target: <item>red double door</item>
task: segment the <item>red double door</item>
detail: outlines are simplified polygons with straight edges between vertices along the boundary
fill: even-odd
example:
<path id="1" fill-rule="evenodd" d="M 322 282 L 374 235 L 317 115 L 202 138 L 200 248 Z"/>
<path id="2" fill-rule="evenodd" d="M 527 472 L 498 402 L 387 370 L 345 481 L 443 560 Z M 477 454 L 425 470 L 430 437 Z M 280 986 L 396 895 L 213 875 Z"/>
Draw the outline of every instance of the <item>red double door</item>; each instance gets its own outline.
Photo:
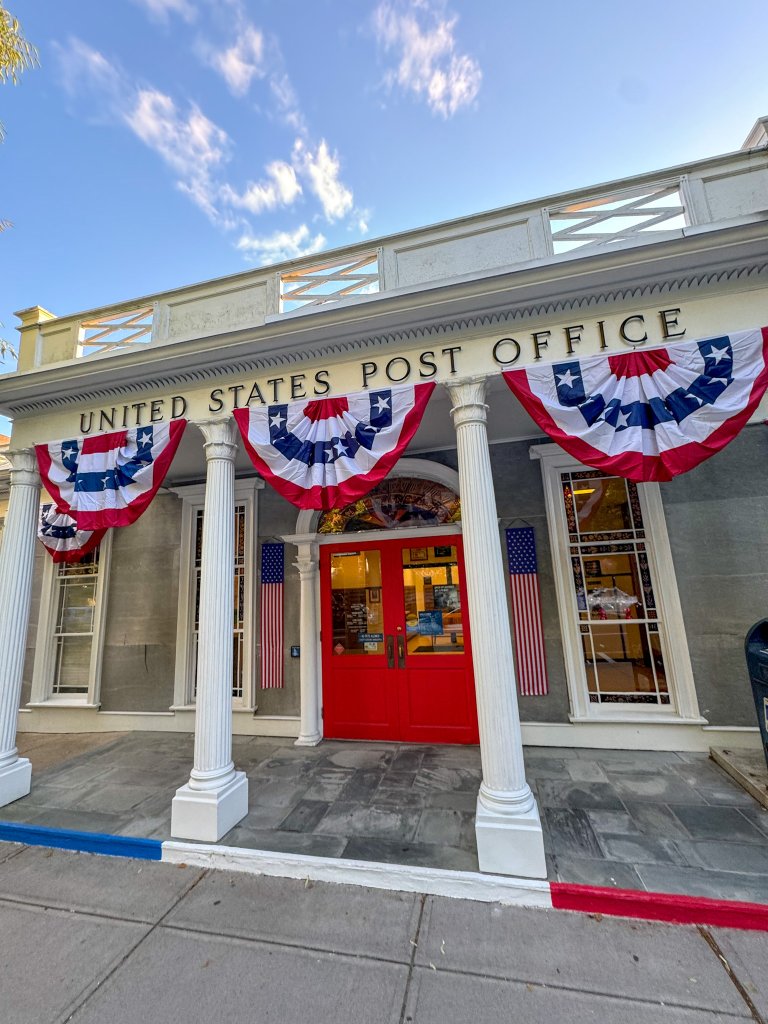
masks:
<path id="1" fill-rule="evenodd" d="M 478 732 L 461 540 L 459 535 L 438 537 L 353 541 L 321 547 L 323 710 L 325 737 L 340 738 L 446 743 L 478 743 Z"/>

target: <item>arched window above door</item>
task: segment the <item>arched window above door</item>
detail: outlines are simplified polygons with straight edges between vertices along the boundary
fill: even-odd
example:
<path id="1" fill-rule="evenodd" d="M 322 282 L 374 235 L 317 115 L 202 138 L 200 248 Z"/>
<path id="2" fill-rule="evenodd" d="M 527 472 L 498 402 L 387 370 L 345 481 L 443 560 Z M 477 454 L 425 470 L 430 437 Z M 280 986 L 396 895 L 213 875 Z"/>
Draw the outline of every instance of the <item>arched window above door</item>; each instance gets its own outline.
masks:
<path id="1" fill-rule="evenodd" d="M 366 496 L 342 508 L 329 510 L 321 515 L 317 525 L 317 533 L 327 535 L 422 526 L 428 528 L 459 523 L 461 519 L 461 509 L 459 496 L 454 490 L 438 482 L 413 476 L 391 476 L 382 482 Z"/>

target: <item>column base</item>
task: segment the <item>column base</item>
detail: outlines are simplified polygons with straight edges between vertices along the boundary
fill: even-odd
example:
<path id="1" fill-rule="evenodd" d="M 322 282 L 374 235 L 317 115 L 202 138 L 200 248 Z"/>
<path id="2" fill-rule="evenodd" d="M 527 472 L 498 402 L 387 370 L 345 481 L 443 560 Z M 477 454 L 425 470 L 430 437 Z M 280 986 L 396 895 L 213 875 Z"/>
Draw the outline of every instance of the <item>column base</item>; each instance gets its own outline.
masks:
<path id="1" fill-rule="evenodd" d="M 320 733 L 309 735 L 301 735 L 295 740 L 294 745 L 297 746 L 305 746 L 309 747 L 318 745 L 321 741 L 323 737 Z"/>
<path id="2" fill-rule="evenodd" d="M 0 770 L 0 807 L 5 806 L 29 794 L 31 787 L 31 775 L 32 767 L 30 761 L 26 758 L 18 758 L 13 762 Z"/>
<path id="3" fill-rule="evenodd" d="M 546 878 L 547 873 L 543 841 L 543 834 L 538 808 L 535 801 L 531 809 L 523 812 L 505 813 L 490 809 L 484 805 L 479 796 L 477 805 L 475 827 L 480 871 L 521 877 Z"/>
<path id="4" fill-rule="evenodd" d="M 216 842 L 248 814 L 248 781 L 244 772 L 236 772 L 233 779 L 219 789 L 207 790 L 192 789 L 188 783 L 178 789 L 172 803 L 171 836 L 180 839 L 190 839 L 207 842 Z"/>

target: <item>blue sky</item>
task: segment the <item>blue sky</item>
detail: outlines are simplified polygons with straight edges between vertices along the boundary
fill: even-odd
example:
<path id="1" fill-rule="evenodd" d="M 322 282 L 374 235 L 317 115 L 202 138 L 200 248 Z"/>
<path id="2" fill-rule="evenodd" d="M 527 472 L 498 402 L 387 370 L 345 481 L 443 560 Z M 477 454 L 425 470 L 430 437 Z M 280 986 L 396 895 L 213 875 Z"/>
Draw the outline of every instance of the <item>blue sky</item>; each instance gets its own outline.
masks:
<path id="1" fill-rule="evenodd" d="M 7 134 L 0 148 L 0 216 L 14 225 L 0 236 L 0 333 L 15 345 L 14 310 L 37 304 L 65 314 L 456 216 L 736 149 L 758 116 L 768 113 L 768 86 L 759 48 L 768 28 L 766 0 L 647 0 L 641 5 L 508 0 L 298 0 L 290 5 L 273 0 L 77 0 L 6 0 L 40 54 L 41 67 L 25 73 L 17 87 L 0 86 L 0 118 Z"/>

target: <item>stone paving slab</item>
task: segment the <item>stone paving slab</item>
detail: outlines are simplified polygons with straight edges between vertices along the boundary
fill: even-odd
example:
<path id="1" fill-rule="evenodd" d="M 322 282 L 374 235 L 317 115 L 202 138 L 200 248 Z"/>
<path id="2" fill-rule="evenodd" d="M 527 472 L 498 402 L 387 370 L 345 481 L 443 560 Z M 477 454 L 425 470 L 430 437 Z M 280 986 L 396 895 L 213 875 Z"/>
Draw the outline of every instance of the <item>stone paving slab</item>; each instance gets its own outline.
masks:
<path id="1" fill-rule="evenodd" d="M 768 869 L 768 814 L 704 754 L 644 751 L 526 747 L 526 769 L 541 810 L 550 879 L 608 886 L 626 886 L 756 899 Z M 471 870 L 478 869 L 473 821 L 481 775 L 478 747 L 324 741 L 315 748 L 296 748 L 290 741 L 260 737 L 234 737 L 234 761 L 249 774 L 249 815 L 221 840 L 222 844 L 267 850 Z M 194 739 L 184 734 L 130 733 L 105 737 L 37 736 L 27 738 L 33 763 L 33 793 L 0 810 L 0 819 L 54 827 L 170 839 L 171 804 L 176 788 L 188 778 Z M 55 764 L 56 744 L 60 745 L 61 763 Z"/>
<path id="2" fill-rule="evenodd" d="M 538 985 L 476 977 L 417 968 L 411 980 L 405 1020 L 417 1024 L 508 1024 L 518 1021 L 525 1024 L 549 1024 L 564 1021 L 574 1024 L 601 1022 L 608 1024 L 711 1024 L 752 1020 L 747 1013 L 734 1014 L 687 1008 L 660 1003 L 642 1002 L 585 992 L 549 989 Z"/>
<path id="3" fill-rule="evenodd" d="M 552 911 L 533 911 L 493 904 L 465 903 L 439 898 L 427 899 L 415 963 L 521 982 L 567 988 L 581 988 L 604 995 L 647 1000 L 651 984 L 654 1001 L 722 1012 L 741 1013 L 744 1005 L 737 991 L 697 931 L 692 928 L 637 922 Z"/>
<path id="4" fill-rule="evenodd" d="M 768 932 L 752 932 L 730 929 L 711 929 L 714 938 L 762 1017 L 768 1020 Z"/>
<path id="5" fill-rule="evenodd" d="M 141 1024 L 182 1021 L 198 1022 L 221 1021 L 230 1024 L 252 1024 L 264 1021 L 289 1024 L 310 1021 L 314 1024 L 398 1024 L 408 972 L 405 966 L 361 958 L 195 934 L 159 928 L 110 977 L 76 1015 L 72 1024 Z"/>
<path id="6" fill-rule="evenodd" d="M 0 864 L 0 899 L 7 898 L 44 906 L 117 917 L 138 922 L 153 923 L 159 920 L 203 873 L 196 868 L 179 868 L 169 871 L 169 866 L 154 862 L 28 846 L 17 856 Z"/>
<path id="7" fill-rule="evenodd" d="M 304 883 L 289 879 L 214 872 L 201 881 L 171 913 L 164 924 L 226 936 L 254 939 L 408 963 L 412 952 L 411 939 L 415 938 L 420 909 L 420 897 L 411 894 L 318 882 Z"/>
<path id="8" fill-rule="evenodd" d="M 68 1012 L 103 978 L 108 975 L 150 930 L 144 925 L 82 915 L 67 911 L 37 908 L 0 902 L 0 931 L 7 938 L 0 946 L 0 1019 L 8 1024 L 52 1024 L 69 1016 Z"/>

